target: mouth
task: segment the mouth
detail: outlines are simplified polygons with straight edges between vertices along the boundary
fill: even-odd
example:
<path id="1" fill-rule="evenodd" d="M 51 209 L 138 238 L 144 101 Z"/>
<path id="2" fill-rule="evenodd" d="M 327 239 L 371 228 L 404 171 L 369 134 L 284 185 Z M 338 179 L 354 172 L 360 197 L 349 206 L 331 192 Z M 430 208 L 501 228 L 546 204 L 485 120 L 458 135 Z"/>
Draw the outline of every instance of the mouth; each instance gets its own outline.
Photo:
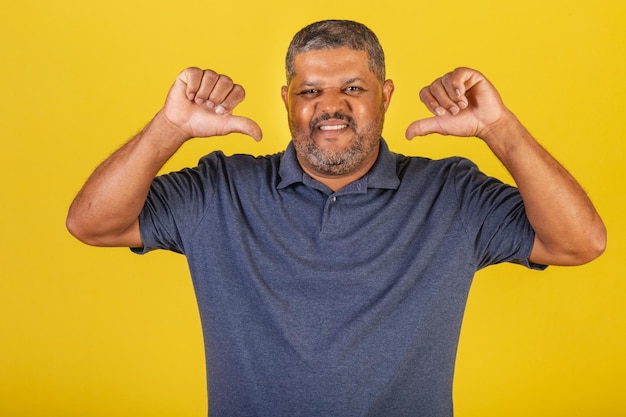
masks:
<path id="1" fill-rule="evenodd" d="M 339 112 L 337 112 L 332 115 L 327 113 L 317 118 L 313 119 L 310 123 L 310 127 L 311 131 L 317 130 L 324 132 L 338 132 L 350 128 L 354 129 L 354 123 L 353 119 L 349 116 Z"/>
<path id="2" fill-rule="evenodd" d="M 345 129 L 348 127 L 348 124 L 342 124 L 338 125 L 322 125 L 318 126 L 318 129 L 322 131 L 336 131 L 340 130 Z"/>

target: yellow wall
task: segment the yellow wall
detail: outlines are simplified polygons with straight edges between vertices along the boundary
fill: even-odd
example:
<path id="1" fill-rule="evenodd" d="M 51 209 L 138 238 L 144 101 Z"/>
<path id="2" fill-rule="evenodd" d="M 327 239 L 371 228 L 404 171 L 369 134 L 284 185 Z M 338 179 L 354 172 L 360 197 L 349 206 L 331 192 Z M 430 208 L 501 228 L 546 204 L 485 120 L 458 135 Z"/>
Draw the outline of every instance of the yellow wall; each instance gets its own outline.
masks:
<path id="1" fill-rule="evenodd" d="M 282 150 L 289 138 L 279 90 L 283 82 L 283 57 L 289 39 L 301 26 L 321 18 L 350 18 L 363 21 L 378 33 L 388 56 L 388 73 L 397 86 L 384 133 L 394 151 L 437 157 L 458 154 L 471 157 L 488 173 L 507 178 L 498 162 L 479 141 L 432 137 L 406 143 L 402 135 L 410 121 L 426 115 L 417 99 L 418 88 L 457 65 L 473 66 L 483 71 L 498 86 L 507 103 L 538 138 L 581 181 L 605 219 L 610 233 L 608 252 L 597 262 L 578 268 L 551 268 L 543 274 L 512 266 L 498 266 L 479 273 L 471 293 L 460 346 L 454 391 L 457 416 L 626 416 L 626 285 L 624 269 L 626 218 L 626 117 L 626 3 L 621 0 L 429 1 L 383 1 L 363 0 L 299 2 L 224 1 L 112 0 L 97 2 L 78 0 L 6 0 L 0 13 L 0 194 L 0 416 L 202 416 L 206 413 L 202 342 L 193 293 L 183 257 L 163 252 L 137 257 L 122 249 L 99 249 L 83 246 L 68 235 L 64 227 L 66 208 L 88 174 L 105 157 L 144 125 L 160 106 L 177 72 L 189 65 L 209 67 L 228 74 L 246 87 L 248 98 L 238 111 L 259 121 L 267 138 L 259 144 L 244 136 L 191 142 L 168 164 L 171 169 L 195 163 L 201 155 L 214 149 L 259 154 Z"/>

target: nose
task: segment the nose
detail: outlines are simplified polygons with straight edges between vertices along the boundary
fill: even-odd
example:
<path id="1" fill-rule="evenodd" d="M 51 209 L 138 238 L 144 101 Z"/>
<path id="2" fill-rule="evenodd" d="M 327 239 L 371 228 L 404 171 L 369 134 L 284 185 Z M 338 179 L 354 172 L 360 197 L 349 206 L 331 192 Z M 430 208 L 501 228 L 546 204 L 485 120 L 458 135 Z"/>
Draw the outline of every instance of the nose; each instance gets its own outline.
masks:
<path id="1" fill-rule="evenodd" d="M 333 114 L 339 111 L 345 110 L 349 107 L 345 96 L 342 91 L 336 88 L 327 88 L 329 89 L 324 89 L 318 98 L 317 107 L 317 111 L 324 113 Z"/>

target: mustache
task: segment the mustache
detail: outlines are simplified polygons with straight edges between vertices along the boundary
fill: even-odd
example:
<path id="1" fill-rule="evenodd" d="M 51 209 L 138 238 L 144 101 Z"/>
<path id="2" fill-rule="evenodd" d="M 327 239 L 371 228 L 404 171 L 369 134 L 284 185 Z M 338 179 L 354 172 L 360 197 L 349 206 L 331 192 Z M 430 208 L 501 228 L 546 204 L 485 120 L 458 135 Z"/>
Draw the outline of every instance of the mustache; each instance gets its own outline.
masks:
<path id="1" fill-rule="evenodd" d="M 342 113 L 338 111 L 333 114 L 325 113 L 315 119 L 311 120 L 310 125 L 310 130 L 313 130 L 317 124 L 323 121 L 330 120 L 330 119 L 341 120 L 346 121 L 354 130 L 354 119 L 351 117 Z"/>

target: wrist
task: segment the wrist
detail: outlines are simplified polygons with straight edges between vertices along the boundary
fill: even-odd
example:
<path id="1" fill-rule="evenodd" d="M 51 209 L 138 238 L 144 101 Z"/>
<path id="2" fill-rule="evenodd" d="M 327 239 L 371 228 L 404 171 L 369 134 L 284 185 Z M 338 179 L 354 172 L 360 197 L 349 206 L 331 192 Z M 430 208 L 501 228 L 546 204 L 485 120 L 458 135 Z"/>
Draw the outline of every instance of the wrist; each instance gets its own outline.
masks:
<path id="1" fill-rule="evenodd" d="M 177 149 L 184 144 L 188 140 L 192 137 L 180 127 L 171 121 L 161 109 L 154 117 L 144 130 L 149 134 L 149 136 L 156 144 L 165 148 L 170 148 Z"/>
<path id="2" fill-rule="evenodd" d="M 502 155 L 514 149 L 519 145 L 529 139 L 534 141 L 530 134 L 513 113 L 506 109 L 506 112 L 495 122 L 486 127 L 479 133 L 478 137 L 484 141 L 492 150 L 497 155 Z"/>

